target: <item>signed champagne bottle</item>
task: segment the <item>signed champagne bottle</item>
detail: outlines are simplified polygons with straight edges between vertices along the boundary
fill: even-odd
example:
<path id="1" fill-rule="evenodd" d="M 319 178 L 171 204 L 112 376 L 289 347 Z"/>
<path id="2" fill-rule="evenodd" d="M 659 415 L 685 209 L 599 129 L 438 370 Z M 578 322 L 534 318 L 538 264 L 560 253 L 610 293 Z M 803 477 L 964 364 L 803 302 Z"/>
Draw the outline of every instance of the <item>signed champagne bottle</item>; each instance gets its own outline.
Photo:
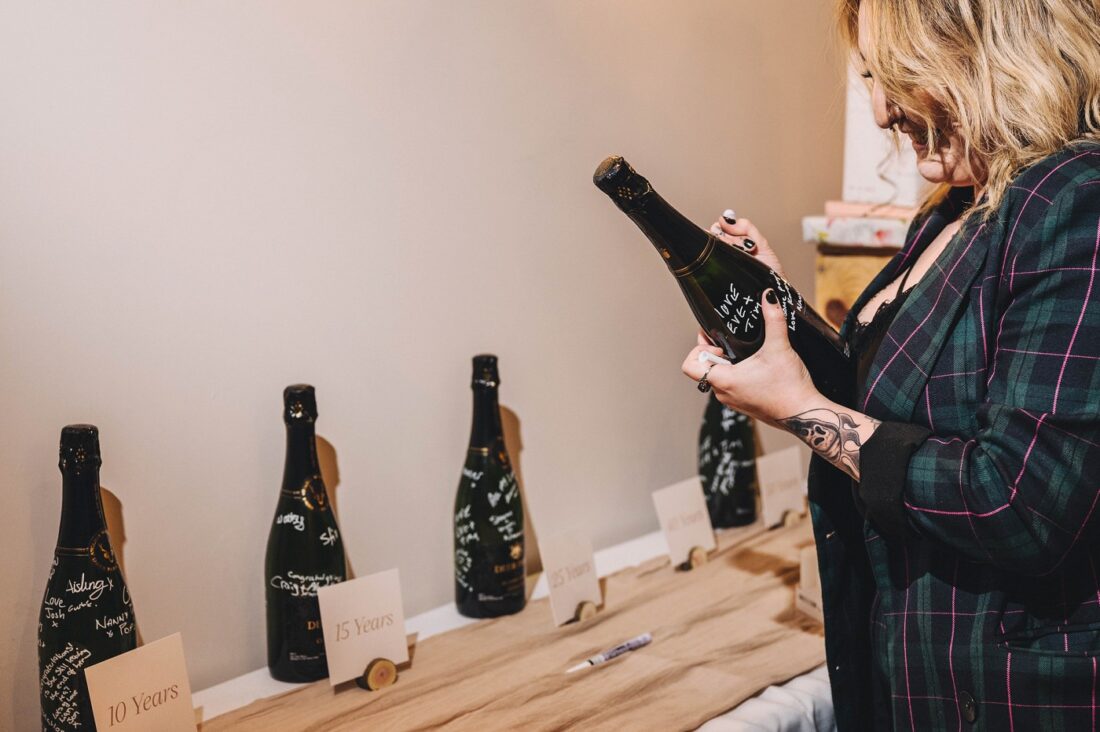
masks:
<path id="1" fill-rule="evenodd" d="M 766 265 L 735 247 L 727 245 L 693 224 L 655 192 L 649 182 L 620 157 L 609 157 L 595 171 L 594 181 L 634 222 L 657 249 L 676 278 L 698 322 L 712 343 L 722 348 L 732 361 L 744 360 L 756 352 L 763 343 L 764 331 L 760 308 L 760 297 L 765 289 L 775 289 L 787 317 L 790 342 L 805 364 L 818 390 L 837 403 L 850 404 L 855 378 L 847 347 L 836 331 L 808 305 L 792 286 Z"/>
<path id="2" fill-rule="evenodd" d="M 268 665 L 273 679 L 290 682 L 309 682 L 327 677 L 328 673 L 317 593 L 319 588 L 344 581 L 346 577 L 346 559 L 340 534 L 320 472 L 316 451 L 315 422 L 318 415 L 313 386 L 298 384 L 284 389 L 284 419 L 287 435 L 286 455 L 282 486 L 267 546 L 265 568 L 268 656 Z"/>
<path id="3" fill-rule="evenodd" d="M 97 427 L 89 425 L 69 425 L 61 431 L 59 466 L 62 474 L 62 508 L 57 544 L 40 614 L 38 634 L 39 673 L 42 726 L 44 730 L 96 730 L 84 674 L 85 668 L 136 648 L 136 630 L 132 603 L 108 537 L 102 506 L 99 483 L 100 453 Z"/>
<path id="4" fill-rule="evenodd" d="M 524 516 L 521 496 L 503 439 L 498 399 L 499 379 L 496 356 L 480 355 L 473 358 L 473 418 L 469 447 L 455 501 L 454 532 L 456 603 L 459 612 L 467 617 L 484 618 L 516 613 L 525 606 L 525 565 Z"/>
<path id="5" fill-rule="evenodd" d="M 698 468 L 712 524 L 716 529 L 752 524 L 756 517 L 757 481 L 755 455 L 755 438 L 752 418 L 725 406 L 711 393 L 708 401 L 699 435 L 698 456 Z"/>

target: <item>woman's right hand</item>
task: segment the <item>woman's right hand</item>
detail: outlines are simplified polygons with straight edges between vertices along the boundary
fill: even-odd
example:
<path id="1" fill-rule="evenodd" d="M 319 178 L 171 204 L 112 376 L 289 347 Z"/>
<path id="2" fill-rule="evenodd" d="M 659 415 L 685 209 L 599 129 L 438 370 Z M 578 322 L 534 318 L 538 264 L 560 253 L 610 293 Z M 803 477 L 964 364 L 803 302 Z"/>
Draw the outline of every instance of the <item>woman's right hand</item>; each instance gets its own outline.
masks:
<path id="1" fill-rule="evenodd" d="M 723 241 L 758 259 L 786 280 L 786 276 L 778 258 L 761 232 L 746 218 L 736 218 L 732 210 L 727 209 L 711 227 L 709 231 Z"/>

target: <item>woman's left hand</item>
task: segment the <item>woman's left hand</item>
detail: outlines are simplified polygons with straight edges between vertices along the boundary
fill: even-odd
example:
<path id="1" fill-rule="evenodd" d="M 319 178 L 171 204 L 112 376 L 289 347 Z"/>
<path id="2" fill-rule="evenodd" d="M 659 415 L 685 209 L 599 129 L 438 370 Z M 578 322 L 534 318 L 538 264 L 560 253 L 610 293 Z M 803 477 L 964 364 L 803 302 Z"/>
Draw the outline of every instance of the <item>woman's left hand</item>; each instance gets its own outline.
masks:
<path id="1" fill-rule="evenodd" d="M 790 344 L 787 332 L 787 319 L 774 291 L 767 290 L 760 301 L 765 330 L 765 339 L 760 349 L 750 357 L 732 365 L 713 364 L 699 361 L 699 352 L 705 351 L 724 357 L 722 349 L 712 346 L 700 332 L 698 346 L 692 350 L 682 365 L 683 372 L 697 383 L 706 374 L 716 396 L 725 406 L 774 425 L 778 422 L 817 407 L 824 399 L 813 384 L 805 365 Z"/>

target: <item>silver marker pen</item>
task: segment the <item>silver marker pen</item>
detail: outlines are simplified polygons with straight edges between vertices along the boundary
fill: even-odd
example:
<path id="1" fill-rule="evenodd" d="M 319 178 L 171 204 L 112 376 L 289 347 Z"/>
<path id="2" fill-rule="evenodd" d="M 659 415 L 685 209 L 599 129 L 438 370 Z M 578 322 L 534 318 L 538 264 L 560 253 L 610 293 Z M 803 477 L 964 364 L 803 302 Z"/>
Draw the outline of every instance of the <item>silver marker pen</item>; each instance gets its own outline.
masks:
<path id="1" fill-rule="evenodd" d="M 726 359 L 706 351 L 701 351 L 698 355 L 698 361 L 701 363 L 705 363 L 709 362 L 718 365 L 732 365 L 732 362 Z"/>
<path id="2" fill-rule="evenodd" d="M 571 673 L 586 668 L 602 664 L 625 653 L 648 645 L 652 640 L 652 635 L 649 633 L 645 633 L 636 637 L 626 641 L 608 650 L 590 657 L 579 664 L 568 669 L 565 673 Z"/>

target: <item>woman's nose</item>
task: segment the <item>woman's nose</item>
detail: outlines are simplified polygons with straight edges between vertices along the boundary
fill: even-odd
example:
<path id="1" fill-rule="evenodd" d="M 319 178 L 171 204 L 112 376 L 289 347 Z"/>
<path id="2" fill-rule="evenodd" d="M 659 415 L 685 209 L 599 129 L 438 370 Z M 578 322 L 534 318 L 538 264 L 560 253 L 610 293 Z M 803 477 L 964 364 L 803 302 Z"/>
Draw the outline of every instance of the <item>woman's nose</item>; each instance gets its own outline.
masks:
<path id="1" fill-rule="evenodd" d="M 875 122 L 880 128 L 887 129 L 901 121 L 904 117 L 897 105 L 888 101 L 884 92 L 880 86 L 876 83 L 872 91 L 872 106 Z"/>

